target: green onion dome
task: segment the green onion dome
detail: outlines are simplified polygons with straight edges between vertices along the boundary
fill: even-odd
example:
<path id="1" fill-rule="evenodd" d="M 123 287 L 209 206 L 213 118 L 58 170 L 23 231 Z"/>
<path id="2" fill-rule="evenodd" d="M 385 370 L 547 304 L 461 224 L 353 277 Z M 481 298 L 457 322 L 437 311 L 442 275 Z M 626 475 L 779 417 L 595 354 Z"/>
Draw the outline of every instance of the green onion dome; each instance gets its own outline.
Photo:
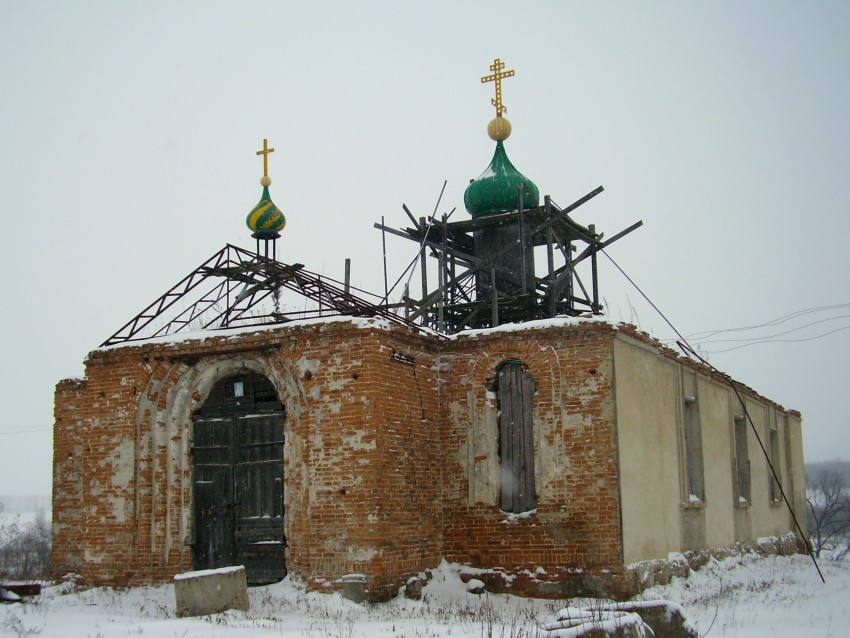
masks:
<path id="1" fill-rule="evenodd" d="M 246 219 L 246 223 L 256 237 L 268 236 L 266 237 L 275 236 L 286 226 L 286 220 L 284 215 L 280 209 L 272 202 L 269 194 L 268 185 L 264 183 L 262 197 L 258 204 L 251 210 Z"/>
<path id="2" fill-rule="evenodd" d="M 523 191 L 522 202 L 523 210 L 539 206 L 539 191 L 537 186 L 514 167 L 508 158 L 502 140 L 498 140 L 492 161 L 486 170 L 466 188 L 464 195 L 465 208 L 474 217 L 518 210 L 518 196 L 517 189 L 520 185 Z"/>

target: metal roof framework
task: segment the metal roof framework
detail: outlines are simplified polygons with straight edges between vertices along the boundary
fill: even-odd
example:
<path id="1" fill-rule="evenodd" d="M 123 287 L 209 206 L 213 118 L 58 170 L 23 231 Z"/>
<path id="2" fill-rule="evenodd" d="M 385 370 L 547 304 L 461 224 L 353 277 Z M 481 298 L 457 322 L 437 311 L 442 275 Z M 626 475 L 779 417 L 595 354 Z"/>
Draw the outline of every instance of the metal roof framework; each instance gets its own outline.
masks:
<path id="1" fill-rule="evenodd" d="M 380 317 L 398 324 L 419 328 L 416 324 L 402 318 L 376 296 L 361 290 L 356 292 L 376 299 L 372 302 L 356 294 L 349 285 L 310 272 L 301 264 L 286 264 L 239 247 L 227 244 L 148 306 L 100 345 L 106 346 L 175 334 L 180 332 L 278 324 L 300 319 L 335 316 Z M 300 310 L 280 308 L 279 296 L 285 289 L 315 303 Z"/>

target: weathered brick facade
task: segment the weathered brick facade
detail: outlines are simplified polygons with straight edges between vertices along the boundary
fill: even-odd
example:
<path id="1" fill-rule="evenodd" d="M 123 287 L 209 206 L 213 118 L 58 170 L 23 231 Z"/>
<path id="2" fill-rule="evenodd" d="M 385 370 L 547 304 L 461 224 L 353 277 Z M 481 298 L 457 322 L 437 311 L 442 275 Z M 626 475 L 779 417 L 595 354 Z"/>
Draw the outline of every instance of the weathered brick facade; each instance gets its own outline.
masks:
<path id="1" fill-rule="evenodd" d="M 600 321 L 526 324 L 523 329 L 488 331 L 444 339 L 370 320 L 337 320 L 279 326 L 259 331 L 212 334 L 202 339 L 151 341 L 93 351 L 86 362 L 86 380 L 64 380 L 57 385 L 54 454 L 54 564 L 57 575 L 73 570 L 92 583 L 129 584 L 164 580 L 192 567 L 191 413 L 202 404 L 214 381 L 240 371 L 256 371 L 271 380 L 286 410 L 284 460 L 284 530 L 288 542 L 287 568 L 314 587 L 338 588 L 343 575 L 365 574 L 368 596 L 377 600 L 393 594 L 406 580 L 444 559 L 490 570 L 490 586 L 528 593 L 559 595 L 602 587 L 612 594 L 623 593 L 625 584 L 613 364 L 615 327 Z M 500 512 L 497 405 L 491 389 L 498 365 L 510 359 L 526 364 L 538 385 L 532 406 L 537 509 L 520 515 Z"/>

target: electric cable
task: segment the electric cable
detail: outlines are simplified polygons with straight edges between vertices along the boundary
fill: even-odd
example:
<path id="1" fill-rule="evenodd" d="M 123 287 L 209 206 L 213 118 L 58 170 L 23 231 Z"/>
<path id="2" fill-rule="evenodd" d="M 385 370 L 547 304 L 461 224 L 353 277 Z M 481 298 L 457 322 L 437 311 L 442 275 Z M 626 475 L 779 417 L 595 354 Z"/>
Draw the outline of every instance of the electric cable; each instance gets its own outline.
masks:
<path id="1" fill-rule="evenodd" d="M 815 336 L 795 339 L 772 339 L 767 337 L 754 340 L 733 347 L 715 350 L 703 350 L 707 354 L 717 354 L 729 352 L 746 347 L 768 343 L 797 343 L 817 340 L 844 330 L 850 329 L 850 324 Z M 700 343 L 721 343 L 719 342 L 697 342 Z"/>
<path id="2" fill-rule="evenodd" d="M 784 342 L 788 343 L 810 341 L 815 340 L 846 329 L 850 326 L 841 327 L 818 335 L 796 339 L 779 339 L 775 338 L 796 332 L 812 326 L 841 319 L 849 319 L 850 315 L 840 315 L 821 319 L 774 334 L 761 336 L 733 339 L 712 339 L 713 336 L 724 333 L 744 331 L 779 325 L 791 319 L 817 312 L 850 306 L 850 304 L 835 304 L 837 305 L 815 307 L 796 312 L 758 325 L 743 327 L 693 333 L 687 337 L 701 346 L 708 344 L 733 343 L 742 343 L 742 345 L 718 350 L 708 350 L 700 348 L 708 354 L 722 353 L 759 343 Z M 674 343 L 676 339 L 660 339 L 664 343 Z M 707 335 L 702 338 L 694 339 L 697 335 Z"/>
<path id="3" fill-rule="evenodd" d="M 761 324 L 716 330 L 697 332 L 688 336 L 691 338 L 698 337 L 706 335 L 702 338 L 706 339 L 720 333 L 751 330 L 780 324 L 794 318 L 815 312 L 850 307 L 850 303 L 837 304 L 813 307 L 796 311 Z"/>

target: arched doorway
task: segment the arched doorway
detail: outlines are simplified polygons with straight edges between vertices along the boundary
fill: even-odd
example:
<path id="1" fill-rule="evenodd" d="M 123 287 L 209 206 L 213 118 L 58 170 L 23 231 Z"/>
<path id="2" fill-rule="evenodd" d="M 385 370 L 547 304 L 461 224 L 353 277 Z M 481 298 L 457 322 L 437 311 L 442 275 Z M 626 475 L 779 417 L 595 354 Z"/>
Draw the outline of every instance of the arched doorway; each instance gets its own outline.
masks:
<path id="1" fill-rule="evenodd" d="M 244 564 L 250 584 L 276 582 L 286 575 L 284 556 L 286 545 L 283 527 L 283 489 L 284 407 L 278 398 L 272 383 L 262 375 L 248 371 L 219 380 L 214 384 L 206 401 L 193 415 L 192 470 L 193 498 L 193 569 L 210 569 Z"/>

